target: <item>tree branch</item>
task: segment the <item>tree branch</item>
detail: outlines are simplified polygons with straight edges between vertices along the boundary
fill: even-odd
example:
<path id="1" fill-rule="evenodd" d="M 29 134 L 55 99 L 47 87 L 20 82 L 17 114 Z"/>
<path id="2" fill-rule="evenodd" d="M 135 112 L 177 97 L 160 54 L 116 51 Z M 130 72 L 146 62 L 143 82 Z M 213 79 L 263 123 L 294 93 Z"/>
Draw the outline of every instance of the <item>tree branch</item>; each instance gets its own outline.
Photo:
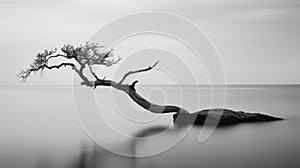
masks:
<path id="1" fill-rule="evenodd" d="M 43 67 L 46 68 L 50 70 L 54 68 L 58 69 L 62 67 L 63 66 L 67 67 L 65 66 L 71 66 L 72 68 L 72 69 L 76 70 L 76 66 L 72 63 L 62 63 L 58 65 L 54 65 L 50 66 L 46 65 Z"/>
<path id="2" fill-rule="evenodd" d="M 126 73 L 123 77 L 118 83 L 118 84 L 122 84 L 125 79 L 130 75 L 142 72 L 145 72 L 150 70 L 154 68 L 159 62 L 160 61 L 158 61 L 153 64 L 153 65 L 146 68 L 133 71 L 130 71 Z"/>
<path id="3" fill-rule="evenodd" d="M 90 64 L 87 64 L 91 73 L 94 77 L 96 80 L 100 80 L 97 75 L 93 72 L 92 67 Z"/>
<path id="4" fill-rule="evenodd" d="M 28 69 L 23 70 L 16 75 L 21 79 L 24 83 L 29 76 L 30 76 L 31 72 L 36 72 L 40 70 L 42 75 L 44 69 L 60 68 L 62 66 L 71 66 L 83 81 L 82 84 L 92 87 L 94 86 L 94 82 L 89 80 L 84 73 L 84 68 L 89 68 L 89 72 L 93 75 L 96 80 L 100 80 L 97 76 L 93 71 L 92 66 L 95 65 L 103 65 L 109 67 L 119 62 L 121 59 L 119 56 L 117 60 L 114 57 L 113 50 L 102 52 L 99 50 L 104 46 L 100 46 L 98 43 L 87 42 L 83 45 L 75 46 L 74 45 L 66 44 L 61 48 L 62 53 L 57 53 L 57 47 L 53 50 L 47 50 L 47 49 L 42 52 L 38 53 L 32 63 L 30 64 Z M 59 57 L 64 58 L 69 60 L 74 58 L 76 62 L 73 64 L 66 61 L 62 61 L 62 64 L 53 66 L 48 65 L 49 61 Z"/>
<path id="5" fill-rule="evenodd" d="M 50 56 L 45 60 L 48 61 L 53 58 L 61 57 L 69 59 L 71 59 L 67 57 L 67 56 L 59 54 L 51 56 Z"/>
<path id="6" fill-rule="evenodd" d="M 47 66 L 49 65 L 45 64 L 41 66 L 35 68 L 31 68 L 20 72 L 18 75 L 24 82 L 25 82 L 28 77 L 29 77 L 32 72 L 36 72 L 40 70 L 41 70 L 41 73 L 45 68 L 49 70 L 50 70 L 55 68 L 58 69 L 64 66 L 69 66 L 73 68 L 71 69 L 74 69 L 78 74 L 78 71 L 76 67 L 73 63 L 62 63 L 58 65 Z"/>

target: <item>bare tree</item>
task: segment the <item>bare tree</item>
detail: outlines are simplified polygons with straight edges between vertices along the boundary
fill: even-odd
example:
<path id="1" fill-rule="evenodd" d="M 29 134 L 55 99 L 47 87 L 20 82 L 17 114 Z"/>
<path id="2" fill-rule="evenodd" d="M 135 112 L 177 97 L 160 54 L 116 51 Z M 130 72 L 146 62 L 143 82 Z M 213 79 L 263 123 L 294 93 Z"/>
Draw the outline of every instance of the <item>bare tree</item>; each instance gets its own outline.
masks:
<path id="1" fill-rule="evenodd" d="M 156 67 L 159 61 L 156 62 L 152 65 L 146 68 L 130 71 L 126 73 L 121 80 L 117 82 L 103 78 L 99 78 L 97 74 L 93 70 L 94 66 L 104 66 L 109 67 L 113 65 L 118 63 L 121 59 L 120 57 L 115 57 L 112 50 L 104 52 L 99 50 L 104 46 L 101 46 L 97 43 L 87 42 L 83 45 L 75 46 L 67 44 L 62 47 L 59 53 L 57 49 L 51 50 L 45 50 L 44 52 L 38 53 L 29 68 L 21 71 L 17 76 L 24 82 L 33 73 L 40 72 L 42 76 L 44 70 L 47 69 L 48 70 L 59 69 L 63 67 L 68 67 L 75 71 L 78 74 L 82 81 L 81 84 L 95 89 L 99 86 L 109 86 L 122 91 L 129 95 L 129 97 L 139 105 L 145 109 L 151 112 L 156 113 L 175 113 L 175 117 L 179 112 L 184 113 L 188 113 L 187 110 L 177 106 L 171 105 L 158 105 L 150 102 L 137 93 L 135 86 L 138 82 L 137 80 L 130 84 L 124 84 L 125 79 L 129 76 L 138 73 L 146 72 L 151 70 Z M 55 65 L 50 65 L 50 61 L 57 58 L 62 58 L 65 60 L 59 64 Z M 86 70 L 94 77 L 90 80 L 86 74 Z M 70 60 L 75 60 L 75 63 L 70 62 Z"/>

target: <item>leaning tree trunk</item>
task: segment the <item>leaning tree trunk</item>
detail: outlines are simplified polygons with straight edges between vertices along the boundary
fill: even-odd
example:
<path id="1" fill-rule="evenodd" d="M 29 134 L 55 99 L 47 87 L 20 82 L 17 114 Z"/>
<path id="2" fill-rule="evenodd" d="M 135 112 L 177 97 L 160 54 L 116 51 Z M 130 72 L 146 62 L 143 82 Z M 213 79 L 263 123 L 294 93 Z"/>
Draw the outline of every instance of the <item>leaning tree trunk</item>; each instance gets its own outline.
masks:
<path id="1" fill-rule="evenodd" d="M 151 112 L 156 113 L 174 113 L 178 114 L 179 112 L 182 113 L 189 113 L 188 111 L 180 107 L 172 105 L 158 105 L 151 102 L 142 97 L 140 94 L 138 94 L 135 88 L 135 85 L 138 81 L 133 82 L 131 85 L 125 84 L 120 84 L 110 80 L 103 80 L 99 79 L 101 80 L 96 80 L 94 84 L 94 87 L 101 86 L 111 86 L 114 88 L 122 91 L 129 95 L 130 98 L 139 105 L 145 109 Z"/>

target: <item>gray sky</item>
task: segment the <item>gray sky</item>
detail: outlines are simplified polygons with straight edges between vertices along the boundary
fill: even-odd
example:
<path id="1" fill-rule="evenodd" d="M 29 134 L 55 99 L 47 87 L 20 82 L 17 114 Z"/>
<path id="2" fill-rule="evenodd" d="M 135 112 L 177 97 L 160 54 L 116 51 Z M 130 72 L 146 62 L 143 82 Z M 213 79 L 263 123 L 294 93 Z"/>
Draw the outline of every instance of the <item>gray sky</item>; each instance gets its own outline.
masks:
<path id="1" fill-rule="evenodd" d="M 257 83 L 269 84 L 286 83 L 291 84 L 300 83 L 300 58 L 299 54 L 300 40 L 300 14 L 300 2 L 296 0 L 207 0 L 203 1 L 195 0 L 183 0 L 179 1 L 169 0 L 152 1 L 148 0 L 87 0 L 83 1 L 57 0 L 0 0 L 0 16 L 1 24 L 0 28 L 1 62 L 0 85 L 20 85 L 19 81 L 16 77 L 16 73 L 21 69 L 26 68 L 37 52 L 47 48 L 59 47 L 66 43 L 78 44 L 86 41 L 102 26 L 119 17 L 144 10 L 166 11 L 180 15 L 188 19 L 204 30 L 216 48 L 223 63 L 228 83 L 242 84 Z M 72 83 L 72 72 L 67 70 L 46 73 L 43 80 L 39 80 L 39 74 L 31 78 L 26 85 L 68 85 Z M 199 83 L 208 83 L 207 79 L 199 72 Z M 137 39 L 127 43 L 132 46 L 138 46 L 141 42 Z M 177 45 L 167 39 L 164 45 Z M 138 64 L 142 66 L 150 64 L 141 60 Z M 167 66 L 168 62 L 160 62 L 161 67 Z M 152 82 L 155 75 L 149 73 L 142 76 L 150 75 Z M 146 37 L 153 42 L 157 37 Z M 122 51 L 116 51 L 122 58 Z M 148 44 L 146 41 L 143 45 Z M 161 79 L 161 75 L 157 80 Z"/>

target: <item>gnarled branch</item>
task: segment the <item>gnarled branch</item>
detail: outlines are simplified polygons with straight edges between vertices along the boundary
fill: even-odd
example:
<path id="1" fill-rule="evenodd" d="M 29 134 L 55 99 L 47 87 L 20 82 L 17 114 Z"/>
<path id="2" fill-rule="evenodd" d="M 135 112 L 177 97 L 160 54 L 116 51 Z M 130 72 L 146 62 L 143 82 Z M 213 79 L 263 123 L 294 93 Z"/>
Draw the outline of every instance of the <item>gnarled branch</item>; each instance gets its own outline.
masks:
<path id="1" fill-rule="evenodd" d="M 130 75 L 142 72 L 145 72 L 150 70 L 154 68 L 159 62 L 160 61 L 158 61 L 153 64 L 153 65 L 146 68 L 133 71 L 130 71 L 126 73 L 123 77 L 118 83 L 118 84 L 122 84 L 125 79 Z"/>
<path id="2" fill-rule="evenodd" d="M 21 71 L 18 75 L 18 77 L 23 78 L 21 79 L 25 82 L 28 77 L 29 77 L 32 72 L 36 72 L 40 70 L 41 70 L 41 73 L 45 68 L 49 70 L 56 68 L 57 69 L 58 69 L 64 66 L 69 66 L 77 72 L 79 71 L 77 70 L 75 65 L 72 63 L 60 63 L 62 64 L 49 66 L 46 64 L 35 68 L 31 68 L 26 70 Z"/>

